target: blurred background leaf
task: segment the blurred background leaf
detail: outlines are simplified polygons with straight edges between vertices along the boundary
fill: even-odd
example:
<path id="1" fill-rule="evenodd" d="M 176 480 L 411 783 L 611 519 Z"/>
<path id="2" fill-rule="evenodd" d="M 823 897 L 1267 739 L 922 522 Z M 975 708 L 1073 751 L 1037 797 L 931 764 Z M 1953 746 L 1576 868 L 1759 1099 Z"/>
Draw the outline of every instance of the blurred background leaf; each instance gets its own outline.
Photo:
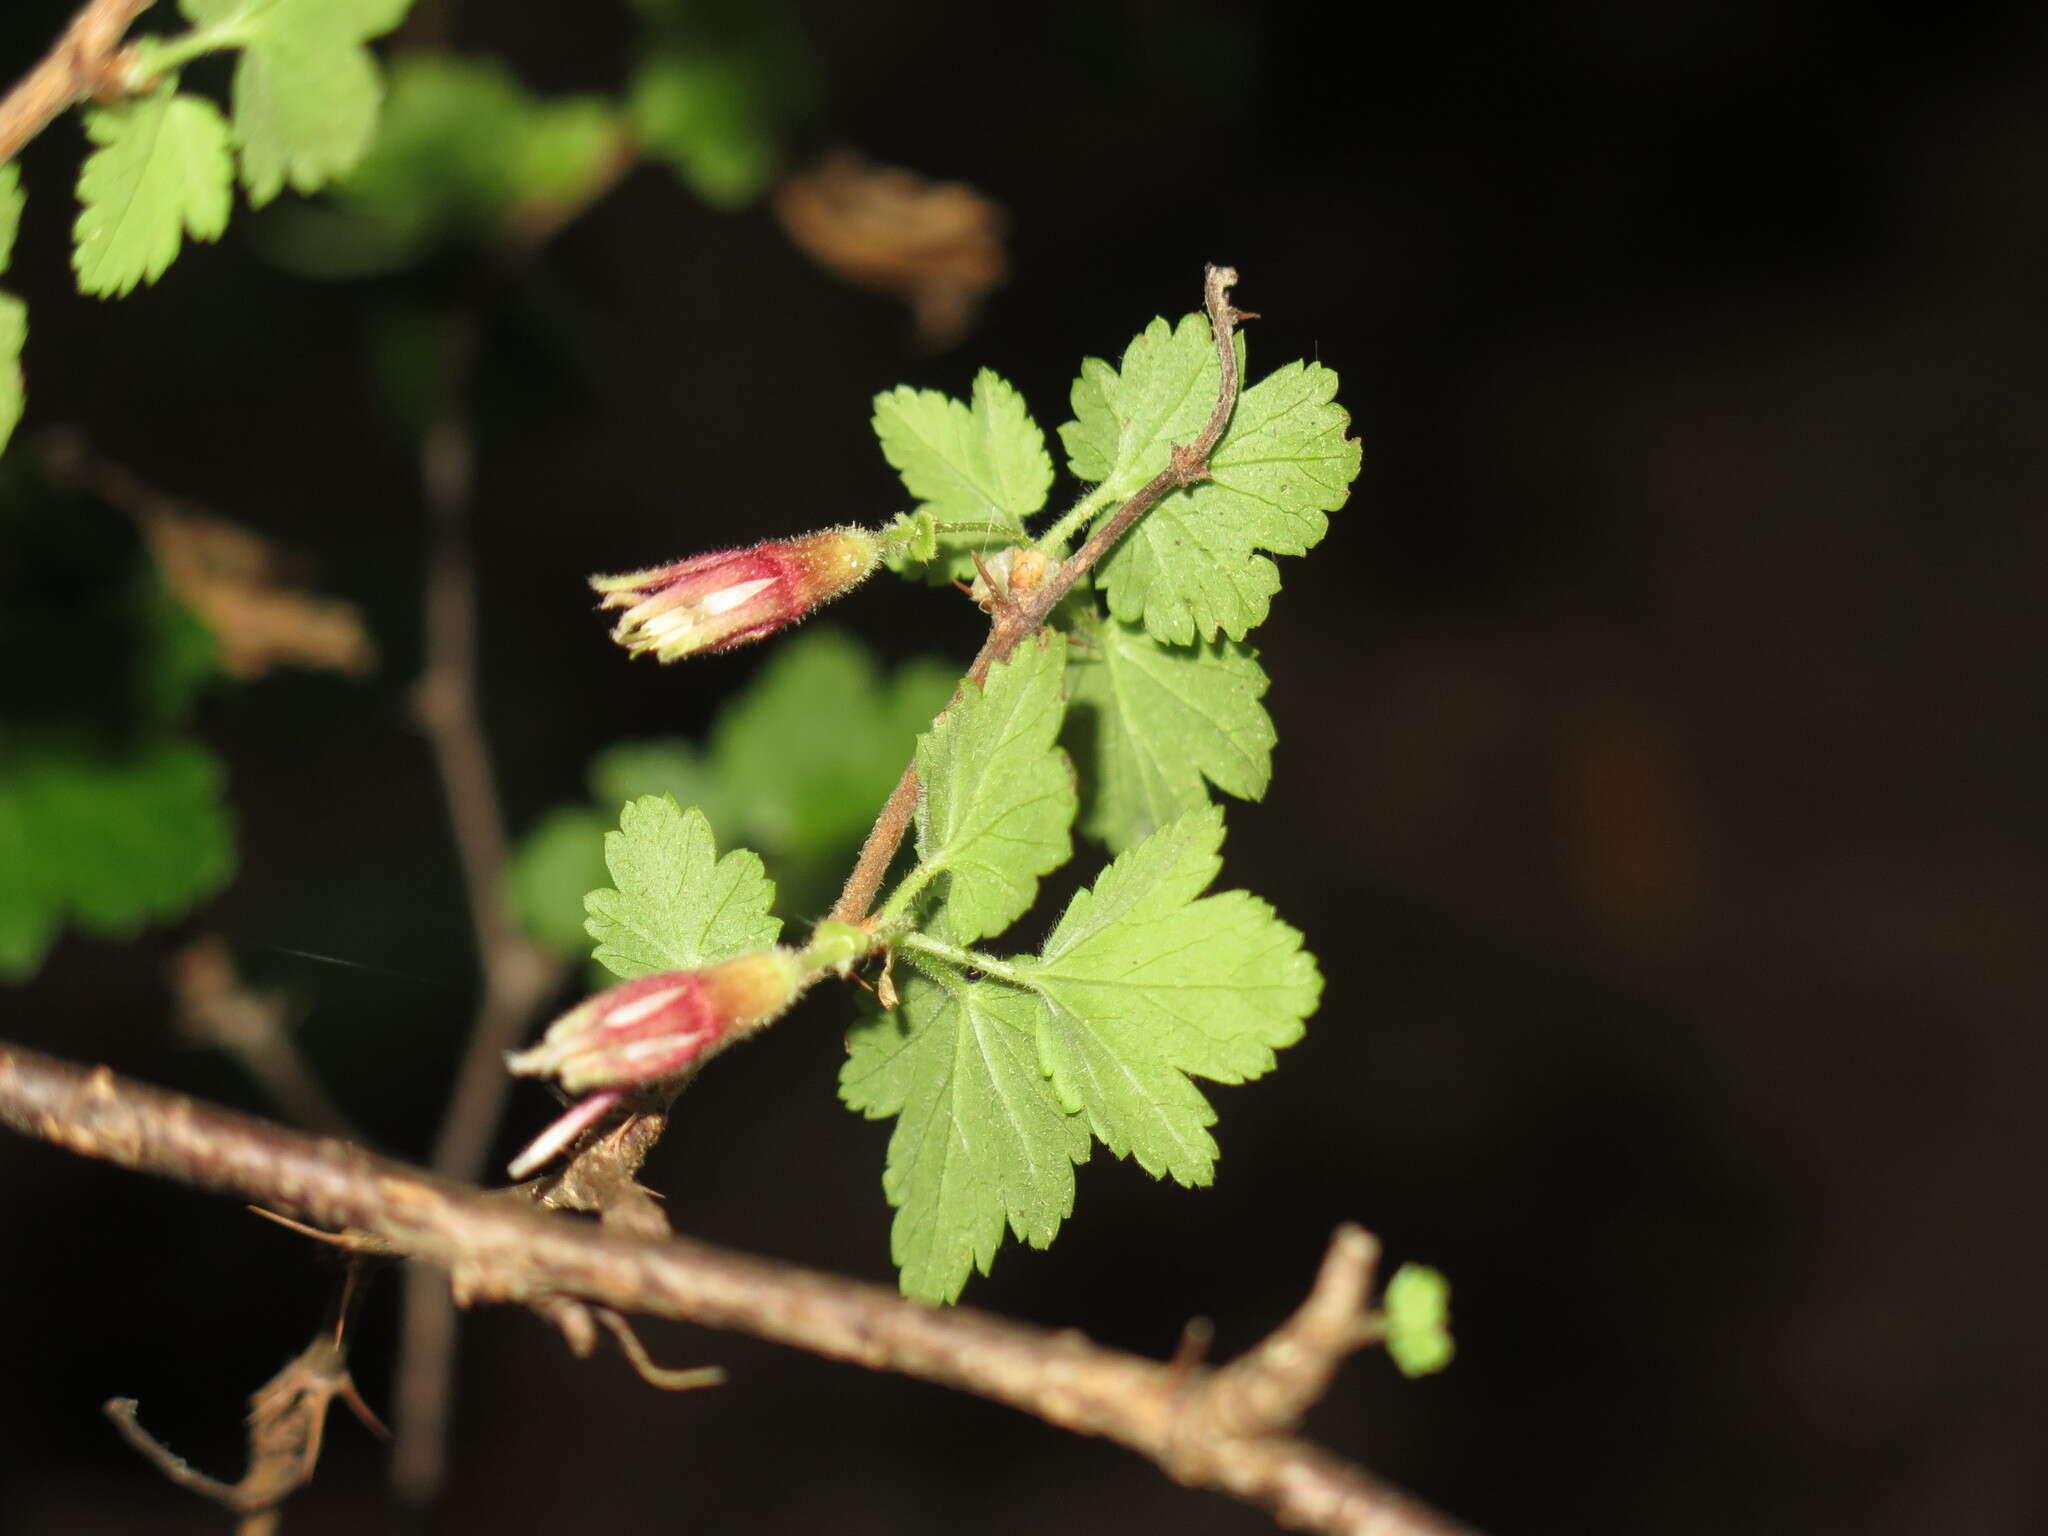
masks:
<path id="1" fill-rule="evenodd" d="M 643 20 L 642 51 L 627 88 L 628 111 L 650 155 L 669 166 L 704 201 L 716 208 L 734 208 L 754 200 L 766 189 L 781 160 L 786 133 L 811 107 L 815 93 L 812 64 L 794 9 L 782 0 L 635 0 Z"/>
<path id="2" fill-rule="evenodd" d="M 888 672 L 859 640 L 836 628 L 816 625 L 778 644 L 750 686 L 720 709 L 701 749 L 679 739 L 619 743 L 592 760 L 588 775 L 594 805 L 550 811 L 518 845 L 508 873 L 515 906 L 531 937 L 567 958 L 588 953 L 582 894 L 608 884 L 602 842 L 623 804 L 642 795 L 672 795 L 681 806 L 703 809 L 721 849 L 748 848 L 760 854 L 777 889 L 777 912 L 798 926 L 824 915 L 877 811 L 914 753 L 916 739 L 950 696 L 956 676 L 937 661 L 913 661 Z"/>

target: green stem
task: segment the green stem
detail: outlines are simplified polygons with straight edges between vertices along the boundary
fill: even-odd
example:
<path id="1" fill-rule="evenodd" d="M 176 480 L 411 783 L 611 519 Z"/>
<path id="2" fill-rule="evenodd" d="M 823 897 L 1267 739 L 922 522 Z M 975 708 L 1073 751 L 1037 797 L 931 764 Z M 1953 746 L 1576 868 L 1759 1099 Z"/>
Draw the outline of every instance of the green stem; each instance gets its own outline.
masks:
<path id="1" fill-rule="evenodd" d="M 885 558 L 899 552 L 910 550 L 925 529 L 935 533 L 977 533 L 1006 544 L 1024 541 L 1028 537 L 1018 526 L 985 519 L 943 520 L 933 517 L 927 522 L 905 513 L 901 520 L 877 531 L 883 544 Z"/>
<path id="2" fill-rule="evenodd" d="M 208 53 L 246 46 L 252 35 L 247 28 L 229 22 L 199 28 L 169 39 L 150 39 L 139 46 L 142 64 L 156 74 L 169 74 L 194 58 Z"/>
<path id="3" fill-rule="evenodd" d="M 1062 556 L 1066 544 L 1078 530 L 1095 517 L 1113 498 L 1107 491 L 1107 486 L 1099 486 L 1084 496 L 1045 533 L 1037 543 L 1050 556 Z"/>
<path id="4" fill-rule="evenodd" d="M 883 947 L 891 937 L 889 925 L 879 921 L 872 930 L 825 919 L 815 926 L 809 940 L 799 953 L 799 959 L 807 968 L 807 983 L 831 972 L 844 974 Z"/>
<path id="5" fill-rule="evenodd" d="M 923 933 L 912 932 L 900 936 L 894 941 L 897 947 L 940 960 L 959 970 L 972 970 L 1015 986 L 1028 988 L 1031 984 L 1023 972 L 1016 967 L 975 951 L 949 944 Z"/>
<path id="6" fill-rule="evenodd" d="M 944 868 L 940 863 L 932 862 L 919 864 L 908 873 L 880 910 L 878 916 L 884 922 L 903 915 L 915 899 Z"/>

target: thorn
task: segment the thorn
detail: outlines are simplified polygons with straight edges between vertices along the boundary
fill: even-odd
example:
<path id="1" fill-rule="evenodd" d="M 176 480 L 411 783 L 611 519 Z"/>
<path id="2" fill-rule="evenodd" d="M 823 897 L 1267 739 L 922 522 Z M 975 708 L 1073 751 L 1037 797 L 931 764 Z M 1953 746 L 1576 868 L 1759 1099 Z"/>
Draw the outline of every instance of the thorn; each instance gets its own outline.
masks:
<path id="1" fill-rule="evenodd" d="M 393 1439 L 392 1432 L 362 1398 L 349 1372 L 343 1372 L 336 1385 L 336 1393 L 351 1410 L 362 1424 L 380 1439 L 388 1443 Z"/>
<path id="2" fill-rule="evenodd" d="M 970 551 L 970 557 L 977 572 L 977 581 L 967 589 L 968 594 L 984 612 L 999 613 L 1008 606 L 1008 583 L 992 574 L 979 552 Z"/>
<path id="3" fill-rule="evenodd" d="M 251 1204 L 246 1207 L 250 1212 L 304 1236 L 352 1253 L 387 1255 L 393 1251 L 387 1242 L 370 1234 L 350 1230 L 331 1232 L 303 1223 L 262 1207 Z"/>

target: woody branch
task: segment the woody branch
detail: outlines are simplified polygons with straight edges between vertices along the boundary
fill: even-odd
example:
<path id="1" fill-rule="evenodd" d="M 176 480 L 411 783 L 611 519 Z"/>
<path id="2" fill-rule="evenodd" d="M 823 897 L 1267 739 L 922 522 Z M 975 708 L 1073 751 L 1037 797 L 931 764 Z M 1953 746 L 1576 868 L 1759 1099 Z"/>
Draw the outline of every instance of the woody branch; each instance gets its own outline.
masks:
<path id="1" fill-rule="evenodd" d="M 81 1154 L 243 1199 L 446 1271 L 459 1302 L 502 1301 L 548 1311 L 566 1299 L 739 1331 L 873 1369 L 897 1372 L 1008 1404 L 1061 1427 L 1114 1440 L 1146 1457 L 1179 1482 L 1226 1491 L 1270 1510 L 1282 1524 L 1345 1536 L 1454 1536 L 1462 1527 L 1291 1432 L 1343 1356 L 1372 1336 L 1366 1307 L 1378 1245 L 1357 1227 L 1339 1229 L 1308 1301 L 1267 1341 L 1222 1369 L 1145 1359 L 966 1308 L 932 1310 L 881 1288 L 685 1240 L 642 1241 L 433 1176 L 333 1138 L 317 1138 L 15 1047 L 0 1046 L 0 1123 Z"/>

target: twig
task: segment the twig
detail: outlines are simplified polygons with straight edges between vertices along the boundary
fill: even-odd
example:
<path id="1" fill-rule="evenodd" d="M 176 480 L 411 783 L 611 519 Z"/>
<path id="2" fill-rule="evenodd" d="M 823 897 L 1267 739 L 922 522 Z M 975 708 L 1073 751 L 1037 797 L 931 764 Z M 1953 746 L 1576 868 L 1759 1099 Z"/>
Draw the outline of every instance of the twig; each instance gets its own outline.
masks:
<path id="1" fill-rule="evenodd" d="M 0 164 L 12 159 L 24 145 L 73 105 L 101 92 L 128 84 L 129 65 L 122 55 L 121 41 L 135 18 L 150 7 L 154 0 L 94 0 L 80 9 L 56 44 L 0 101 Z"/>
<path id="2" fill-rule="evenodd" d="M 311 1480 L 321 1452 L 327 1415 L 333 1400 L 340 1399 L 372 1430 L 383 1435 L 385 1429 L 358 1394 L 347 1366 L 346 1333 L 360 1295 L 359 1260 L 353 1260 L 343 1278 L 332 1325 L 250 1397 L 248 1467 L 241 1481 L 230 1485 L 201 1472 L 169 1450 L 141 1425 L 135 1399 L 110 1399 L 103 1408 L 124 1438 L 169 1480 L 240 1515 L 239 1536 L 265 1536 L 276 1528 L 278 1510 L 288 1497 Z"/>
<path id="3" fill-rule="evenodd" d="M 482 346 L 489 302 L 520 267 L 567 224 L 609 191 L 636 161 L 637 144 L 622 133 L 590 182 L 570 196 L 531 199 L 512 208 L 499 249 L 466 300 L 450 315 L 444 332 L 435 410 L 421 446 L 421 482 L 432 533 L 425 594 L 425 664 L 414 695 L 416 711 L 434 754 L 454 830 L 485 992 L 433 1156 L 436 1171 L 467 1182 L 481 1176 L 509 1084 L 502 1059 L 555 979 L 558 968 L 525 939 L 510 911 L 504 881 L 508 842 L 478 701 L 475 574 L 469 529 L 476 447 L 467 406 Z"/>
<path id="4" fill-rule="evenodd" d="M 522 935 L 509 908 L 504 877 L 509 845 L 477 697 L 476 582 L 468 525 L 476 449 L 465 406 L 485 323 L 481 296 L 452 314 L 444 332 L 437 409 L 422 442 L 420 472 L 432 540 L 424 594 L 424 667 L 414 692 L 415 714 L 430 745 L 451 823 L 470 915 L 482 991 L 432 1155 L 433 1168 L 451 1178 L 472 1182 L 482 1173 L 507 1094 L 503 1060 L 554 981 L 554 966 Z M 411 1503 L 431 1501 L 441 1483 L 456 1322 L 445 1288 L 415 1270 L 406 1272 L 399 1357 L 393 1389 L 396 1438 L 390 1471 L 395 1487 Z"/>
<path id="5" fill-rule="evenodd" d="M 559 967 L 526 939 L 510 911 L 504 879 L 508 840 L 478 702 L 475 577 L 468 516 L 474 488 L 475 440 L 468 407 L 491 299 L 548 240 L 619 182 L 637 159 L 637 143 L 622 133 L 590 182 L 571 195 L 528 200 L 510 210 L 497 251 L 445 325 L 434 413 L 421 445 L 421 481 L 431 529 L 425 604 L 425 664 L 415 692 L 416 713 L 430 744 L 450 814 L 471 920 L 483 991 L 431 1159 L 436 1172 L 466 1183 L 481 1177 L 510 1087 L 503 1060 L 558 977 Z M 445 1288 L 410 1270 L 405 1283 L 401 1344 L 395 1386 L 397 1435 L 392 1462 L 393 1484 L 413 1503 L 430 1501 L 442 1481 L 456 1323 Z"/>
<path id="6" fill-rule="evenodd" d="M 1208 458 L 1226 431 L 1241 388 L 1234 338 L 1237 321 L 1251 316 L 1230 306 L 1229 292 L 1239 279 L 1235 269 L 1211 265 L 1205 269 L 1205 304 L 1219 356 L 1218 399 L 1200 434 L 1189 444 L 1173 446 L 1167 468 L 1131 496 L 1072 556 L 1050 569 L 1039 587 L 996 603 L 991 631 L 966 675 L 968 681 L 980 686 L 994 664 L 1008 659 L 1023 638 L 1037 630 L 1054 608 L 1139 519 L 1168 494 L 1208 478 Z M 903 774 L 866 839 L 830 917 L 835 921 L 858 924 L 867 916 L 915 812 L 920 787 L 914 763 Z"/>
<path id="7" fill-rule="evenodd" d="M 175 952 L 166 970 L 184 1030 L 194 1041 L 231 1053 L 263 1089 L 275 1107 L 300 1126 L 322 1134 L 359 1139 L 359 1135 L 325 1091 L 297 1047 L 286 1018 L 290 1003 L 283 992 L 251 990 L 241 981 L 225 942 L 209 933 Z"/>
<path id="8" fill-rule="evenodd" d="M 683 1240 L 641 1241 L 537 1210 L 521 1199 L 466 1188 L 333 1140 L 322 1140 L 18 1048 L 0 1046 L 0 1123 L 87 1156 L 255 1201 L 325 1228 L 364 1231 L 414 1260 L 446 1269 L 460 1302 L 501 1301 L 544 1309 L 566 1297 L 628 1312 L 732 1329 L 873 1369 L 894 1371 L 1002 1402 L 1061 1427 L 1123 1443 L 1182 1483 L 1219 1489 L 1269 1509 L 1282 1524 L 1349 1536 L 1452 1536 L 1463 1528 L 1288 1430 L 1362 1332 L 1375 1245 L 1358 1228 L 1340 1228 L 1311 1296 L 1274 1338 L 1220 1372 L 1153 1361 L 965 1308 L 931 1309 L 877 1287 Z"/>
<path id="9" fill-rule="evenodd" d="M 421 476 L 433 536 L 425 592 L 425 665 L 415 691 L 416 712 L 433 754 L 449 812 L 469 907 L 483 993 L 457 1082 L 432 1158 L 436 1170 L 467 1182 L 481 1175 L 505 1095 L 504 1057 L 553 981 L 555 968 L 522 934 L 510 909 L 504 878 L 509 846 L 477 698 L 476 583 L 468 527 L 468 510 L 474 482 L 474 442 L 463 405 L 481 341 L 482 316 L 474 306 L 453 316 L 445 339 L 440 407 L 422 442 Z"/>

